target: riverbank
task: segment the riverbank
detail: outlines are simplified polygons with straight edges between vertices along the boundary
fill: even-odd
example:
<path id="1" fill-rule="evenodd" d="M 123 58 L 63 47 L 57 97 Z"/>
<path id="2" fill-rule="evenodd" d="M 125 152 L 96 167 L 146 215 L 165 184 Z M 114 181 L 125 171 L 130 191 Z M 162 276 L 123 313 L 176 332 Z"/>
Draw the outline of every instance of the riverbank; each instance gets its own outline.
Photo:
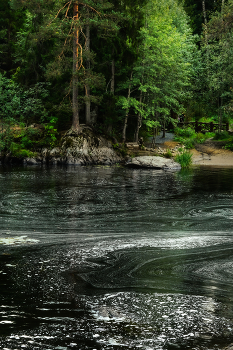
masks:
<path id="1" fill-rule="evenodd" d="M 78 131 L 71 129 L 65 132 L 57 143 L 53 145 L 53 149 L 49 143 L 41 146 L 41 142 L 34 140 L 34 146 L 29 149 L 22 149 L 22 140 L 17 140 L 17 135 L 15 135 L 14 140 L 7 151 L 0 153 L 0 163 L 5 164 L 13 164 L 36 165 L 48 164 L 85 165 L 111 165 L 122 162 L 124 161 L 124 157 L 121 152 L 122 150 L 118 147 L 114 147 L 113 140 L 97 133 L 90 127 L 86 126 L 82 126 L 81 130 Z"/>
<path id="2" fill-rule="evenodd" d="M 233 152 L 229 151 L 230 150 L 218 149 L 220 150 L 212 149 L 210 147 L 209 151 L 213 153 L 207 153 L 201 152 L 195 149 L 191 150 L 193 162 L 193 165 L 218 166 L 222 167 L 227 166 L 225 167 L 233 166 Z"/>
<path id="3" fill-rule="evenodd" d="M 192 155 L 192 164 L 195 165 L 213 166 L 226 167 L 233 166 L 233 152 L 229 150 L 223 149 L 221 144 L 218 144 L 218 143 L 211 140 L 207 140 L 204 144 L 200 144 L 196 145 L 196 148 L 191 150 L 190 151 Z M 163 144 L 163 148 L 168 149 L 173 149 L 178 146 L 177 142 L 169 141 L 171 142 L 166 142 Z"/>
<path id="4" fill-rule="evenodd" d="M 69 130 L 63 134 L 57 146 L 51 149 L 48 147 L 39 148 L 32 150 L 20 150 L 20 145 L 15 142 L 19 142 L 16 136 L 13 143 L 14 147 L 11 147 L 12 151 L 7 152 L 0 154 L 0 163 L 15 164 L 13 163 L 28 165 L 53 164 L 97 165 L 108 165 L 129 163 L 130 158 L 154 156 L 161 156 L 167 158 L 175 158 L 176 154 L 180 152 L 181 145 L 177 142 L 173 141 L 174 134 L 168 133 L 165 138 L 157 137 L 155 145 L 151 148 L 151 142 L 147 142 L 144 147 L 140 148 L 138 144 L 134 142 L 123 144 L 119 143 L 115 140 L 108 139 L 102 135 L 97 134 L 92 128 L 83 126 L 82 131 L 78 133 L 72 130 Z M 226 167 L 233 166 L 233 152 L 228 150 L 223 149 L 223 143 L 209 138 L 205 143 L 196 145 L 195 149 L 189 150 L 192 154 L 192 162 L 195 167 L 197 165 Z M 17 149 L 16 155 L 13 148 Z M 25 157 L 24 153 L 28 154 Z"/>

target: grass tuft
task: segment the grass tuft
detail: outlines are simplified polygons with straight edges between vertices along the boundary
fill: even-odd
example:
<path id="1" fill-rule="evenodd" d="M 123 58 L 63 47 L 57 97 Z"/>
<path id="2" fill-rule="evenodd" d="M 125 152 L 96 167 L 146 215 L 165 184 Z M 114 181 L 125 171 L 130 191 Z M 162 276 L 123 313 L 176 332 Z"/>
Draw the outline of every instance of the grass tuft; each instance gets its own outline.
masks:
<path id="1" fill-rule="evenodd" d="M 175 160 L 177 162 L 181 165 L 182 168 L 189 168 L 191 166 L 192 162 L 192 155 L 189 151 L 185 150 L 182 151 L 182 152 L 176 155 Z"/>
<path id="2" fill-rule="evenodd" d="M 167 149 L 165 153 L 162 155 L 166 158 L 172 158 L 172 153 L 170 149 Z"/>

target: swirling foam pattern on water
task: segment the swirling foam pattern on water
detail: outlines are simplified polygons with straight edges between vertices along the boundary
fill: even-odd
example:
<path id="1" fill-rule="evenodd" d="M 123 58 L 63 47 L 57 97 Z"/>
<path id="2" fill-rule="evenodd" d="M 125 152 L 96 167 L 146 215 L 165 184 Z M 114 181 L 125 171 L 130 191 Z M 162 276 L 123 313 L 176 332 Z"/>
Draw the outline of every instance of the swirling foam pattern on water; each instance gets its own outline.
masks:
<path id="1" fill-rule="evenodd" d="M 46 169 L 20 168 L 0 171 L 0 330 L 1 334 L 0 345 L 2 349 L 89 349 L 107 350 L 114 349 L 165 349 L 220 350 L 233 340 L 233 268 L 232 203 L 233 195 L 232 170 L 219 170 L 197 169 L 192 173 L 168 173 L 151 170 L 137 170 L 114 168 L 76 168 Z M 7 245 L 7 240 L 18 245 Z"/>
<path id="2" fill-rule="evenodd" d="M 30 349 L 56 349 L 57 338 L 64 349 L 78 348 L 85 349 L 88 342 L 90 349 L 135 349 L 139 346 L 143 349 L 168 349 L 176 345 L 183 349 L 220 349 L 224 339 L 233 337 L 232 306 L 225 307 L 225 298 L 232 299 L 232 288 L 233 282 L 230 276 L 232 263 L 229 245 L 233 243 L 230 238 L 218 236 L 214 237 L 208 236 L 182 237 L 168 240 L 144 239 L 135 242 L 124 238 L 113 241 L 111 247 L 108 241 L 97 242 L 93 239 L 80 243 L 79 247 L 71 243 L 61 250 L 57 245 L 48 248 L 44 247 L 29 253 L 26 249 L 17 265 L 13 260 L 5 270 L 9 270 L 17 283 L 18 292 L 25 291 L 34 302 L 34 308 L 26 310 L 8 306 L 0 308 L 4 320 L 10 323 L 2 323 L 1 327 L 12 329 L 18 327 L 17 336 L 11 336 L 6 339 L 10 349 L 14 349 L 16 342 Z M 20 328 L 28 328 L 28 321 L 36 326 L 35 330 L 20 331 Z M 220 301 L 223 293 L 225 297 Z M 220 239 L 221 245 L 217 245 Z"/>

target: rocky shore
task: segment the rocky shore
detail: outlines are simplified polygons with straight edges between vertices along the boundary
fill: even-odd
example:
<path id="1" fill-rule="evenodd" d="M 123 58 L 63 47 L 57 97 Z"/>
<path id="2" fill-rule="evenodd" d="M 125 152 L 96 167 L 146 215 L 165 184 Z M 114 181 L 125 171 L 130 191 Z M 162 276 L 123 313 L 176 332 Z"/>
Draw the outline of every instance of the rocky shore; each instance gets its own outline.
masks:
<path id="1" fill-rule="evenodd" d="M 170 169 L 180 169 L 179 165 L 172 160 L 184 147 L 176 142 L 170 141 L 158 144 L 155 148 L 144 147 L 140 148 L 138 144 L 134 143 L 126 143 L 126 145 L 119 145 L 111 140 L 97 134 L 89 126 L 84 126 L 81 131 L 77 132 L 71 129 L 66 132 L 62 137 L 58 146 L 52 149 L 46 148 L 37 149 L 32 157 L 15 157 L 10 153 L 0 155 L 0 163 L 11 164 L 18 163 L 26 165 L 36 165 L 49 164 L 54 165 L 58 164 L 65 165 L 104 165 L 125 164 L 129 166 L 145 168 Z M 233 166 L 233 152 L 220 148 L 211 141 L 208 141 L 204 144 L 200 145 L 195 149 L 191 150 L 194 165 L 227 166 Z"/>
<path id="2" fill-rule="evenodd" d="M 120 153 L 115 150 L 111 141 L 99 135 L 96 135 L 91 128 L 85 126 L 80 133 L 72 129 L 66 132 L 62 138 L 59 146 L 51 149 L 47 148 L 38 149 L 34 157 L 17 158 L 13 157 L 10 153 L 3 156 L 0 159 L 2 163 L 22 163 L 26 165 L 55 164 L 80 165 L 110 165 L 122 162 L 124 158 Z"/>

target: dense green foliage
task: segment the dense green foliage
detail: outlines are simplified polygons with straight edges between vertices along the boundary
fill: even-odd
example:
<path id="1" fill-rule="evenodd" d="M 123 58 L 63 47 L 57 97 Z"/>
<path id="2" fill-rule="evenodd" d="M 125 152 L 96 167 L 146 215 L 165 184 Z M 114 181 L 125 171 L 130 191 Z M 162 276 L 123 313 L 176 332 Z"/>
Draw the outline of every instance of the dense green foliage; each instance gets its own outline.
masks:
<path id="1" fill-rule="evenodd" d="M 233 135 L 229 135 L 229 133 L 227 132 L 219 132 L 221 133 L 216 133 L 214 137 L 214 140 L 216 140 L 220 142 L 223 146 L 224 149 L 225 147 L 225 149 L 233 151 Z"/>
<path id="2" fill-rule="evenodd" d="M 151 134 L 155 128 L 176 127 L 178 115 L 184 112 L 188 120 L 212 120 L 221 123 L 231 119 L 233 110 L 232 52 L 233 42 L 233 0 L 200 0 L 197 4 L 189 0 L 101 0 L 85 0 L 81 3 L 77 0 L 5 0 L 0 2 L 0 111 L 1 125 L 0 148 L 5 149 L 11 147 L 12 139 L 12 125 L 20 124 L 27 128 L 34 123 L 43 125 L 43 142 L 52 147 L 56 142 L 57 130 L 65 130 L 80 124 L 91 124 L 98 132 L 102 132 L 116 138 L 120 141 L 133 140 L 138 141 L 139 137 Z M 39 146 L 38 139 L 28 133 L 18 138 L 18 143 L 12 147 L 31 150 Z M 185 146 L 190 147 L 196 142 L 201 142 L 208 136 L 191 134 Z M 176 137 L 182 142 L 183 135 L 180 130 Z"/>
<path id="3" fill-rule="evenodd" d="M 206 7 L 206 20 L 204 24 L 203 9 L 199 11 L 203 21 L 202 30 L 200 40 L 199 58 L 195 78 L 193 82 L 193 98 L 191 102 L 187 102 L 186 107 L 188 117 L 198 120 L 214 121 L 220 123 L 220 130 L 222 122 L 232 121 L 232 105 L 233 95 L 232 88 L 233 84 L 232 73 L 232 41 L 233 17 L 232 13 L 233 7 L 233 0 L 225 0 L 210 2 L 206 0 L 202 0 Z M 190 1 L 186 0 L 186 4 Z"/>
<path id="4" fill-rule="evenodd" d="M 206 140 L 215 136 L 215 133 L 207 132 L 203 134 L 204 133 L 195 133 L 195 131 L 190 127 L 186 128 L 175 128 L 174 133 L 175 131 L 175 136 L 174 140 L 180 143 L 186 147 L 188 149 L 193 149 L 196 144 L 200 144 L 205 142 Z"/>

